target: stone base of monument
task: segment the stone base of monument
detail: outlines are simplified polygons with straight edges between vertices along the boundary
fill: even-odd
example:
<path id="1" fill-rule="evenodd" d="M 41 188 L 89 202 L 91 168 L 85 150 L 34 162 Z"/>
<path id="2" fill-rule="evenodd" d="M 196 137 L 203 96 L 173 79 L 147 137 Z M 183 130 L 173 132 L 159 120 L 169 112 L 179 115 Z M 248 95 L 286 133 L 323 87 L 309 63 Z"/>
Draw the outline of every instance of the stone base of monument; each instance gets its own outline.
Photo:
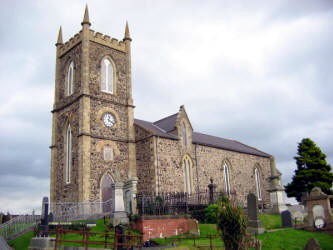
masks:
<path id="1" fill-rule="evenodd" d="M 250 234 L 261 234 L 265 232 L 265 229 L 264 229 L 260 220 L 249 220 L 248 223 L 248 225 L 247 229 Z"/>
<path id="2" fill-rule="evenodd" d="M 112 222 L 113 226 L 115 226 L 120 224 L 125 225 L 129 224 L 129 220 L 126 212 L 124 211 L 119 211 L 117 212 L 113 212 L 111 218 L 111 224 Z"/>
<path id="3" fill-rule="evenodd" d="M 31 239 L 30 244 L 29 250 L 53 250 L 55 247 L 55 238 L 49 237 L 35 237 Z"/>

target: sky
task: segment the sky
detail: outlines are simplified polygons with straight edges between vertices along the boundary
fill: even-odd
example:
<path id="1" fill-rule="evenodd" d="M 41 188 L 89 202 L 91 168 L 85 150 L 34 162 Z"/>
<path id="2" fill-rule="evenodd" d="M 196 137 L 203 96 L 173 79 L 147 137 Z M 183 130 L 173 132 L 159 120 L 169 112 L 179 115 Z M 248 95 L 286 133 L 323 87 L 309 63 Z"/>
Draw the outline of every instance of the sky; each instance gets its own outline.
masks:
<path id="1" fill-rule="evenodd" d="M 180 105 L 184 105 L 195 131 L 240 141 L 275 156 L 278 169 L 282 172 L 282 180 L 285 185 L 290 181 L 296 167 L 294 159 L 298 143 L 307 136 L 315 141 L 326 155 L 328 163 L 333 164 L 333 66 L 333 1 L 310 0 L 234 1 L 176 1 L 98 0 L 90 1 L 70 0 L 33 0 L 27 1 L 1 0 L 0 5 L 0 87 L 0 207 L 0 211 L 14 213 L 27 213 L 40 208 L 43 196 L 49 196 L 51 125 L 51 113 L 54 95 L 55 45 L 60 24 L 65 42 L 81 29 L 85 4 L 88 4 L 92 29 L 120 40 L 123 38 L 126 19 L 129 23 L 132 40 L 132 79 L 136 118 L 153 121 L 178 112 Z"/>

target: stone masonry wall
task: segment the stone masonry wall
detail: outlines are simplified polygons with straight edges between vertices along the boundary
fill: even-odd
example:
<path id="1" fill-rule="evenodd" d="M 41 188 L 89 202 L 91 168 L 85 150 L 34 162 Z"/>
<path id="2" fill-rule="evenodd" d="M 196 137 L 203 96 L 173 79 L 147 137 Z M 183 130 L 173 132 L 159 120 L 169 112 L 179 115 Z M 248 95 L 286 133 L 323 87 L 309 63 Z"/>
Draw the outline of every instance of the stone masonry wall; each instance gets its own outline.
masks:
<path id="1" fill-rule="evenodd" d="M 266 191 L 269 187 L 268 177 L 270 176 L 270 159 L 268 158 L 234 152 L 210 147 L 198 145 L 196 149 L 196 153 L 198 161 L 198 170 L 200 190 L 207 188 L 210 178 L 213 177 L 215 185 L 217 183 L 217 190 L 225 191 L 225 184 L 223 176 L 223 167 L 224 161 L 228 162 L 229 169 L 230 189 L 236 191 L 237 200 L 245 204 L 246 204 L 246 196 L 250 191 L 257 195 L 256 189 L 254 171 L 255 166 L 258 166 L 260 171 L 261 183 L 261 189 L 264 203 L 269 203 L 269 193 Z"/>
<path id="2" fill-rule="evenodd" d="M 58 92 L 56 93 L 55 106 L 56 112 L 58 112 L 58 116 L 55 134 L 55 147 L 57 147 L 56 164 L 51 167 L 55 168 L 54 175 L 50 177 L 55 179 L 54 197 L 55 201 L 68 202 L 73 202 L 78 201 L 78 174 L 79 168 L 78 164 L 79 154 L 77 149 L 79 141 L 78 137 L 79 131 L 79 102 L 74 100 L 79 96 L 81 87 L 80 83 L 81 69 L 81 47 L 80 44 L 58 59 L 60 68 L 59 73 Z M 70 183 L 66 184 L 65 175 L 66 177 L 66 166 L 65 162 L 66 158 L 66 153 L 65 149 L 66 145 L 66 134 L 69 123 L 71 127 L 72 137 L 72 163 L 70 173 Z M 71 96 L 67 96 L 67 83 L 66 83 L 69 64 L 73 61 L 74 63 L 74 81 L 73 88 L 74 92 Z"/>
<path id="3" fill-rule="evenodd" d="M 90 94 L 94 96 L 99 98 L 103 98 L 103 100 L 108 100 L 120 104 L 127 105 L 127 93 L 126 70 L 126 57 L 125 53 L 116 50 L 90 41 L 89 53 L 90 73 L 89 71 L 90 83 Z M 116 79 L 115 93 L 113 94 L 106 93 L 101 91 L 100 85 L 101 81 L 101 63 L 102 59 L 106 56 L 114 62 L 116 75 Z"/>
<path id="4" fill-rule="evenodd" d="M 164 138 L 158 138 L 158 153 L 156 157 L 158 158 L 156 169 L 161 192 L 165 192 L 184 191 L 184 171 L 182 167 L 182 161 L 184 154 L 188 154 L 191 158 L 193 163 L 192 170 L 192 179 L 193 187 L 192 192 L 201 191 L 205 191 L 212 177 L 217 187 L 217 191 L 225 191 L 225 186 L 223 172 L 223 163 L 227 160 L 229 167 L 229 175 L 231 191 L 236 191 L 236 196 L 239 201 L 246 205 L 246 197 L 249 192 L 256 193 L 254 170 L 255 166 L 259 167 L 261 180 L 261 189 L 264 203 L 269 203 L 269 193 L 265 190 L 269 189 L 268 177 L 270 176 L 270 159 L 268 158 L 234 152 L 201 145 L 192 145 L 191 150 L 187 149 L 185 153 L 180 140 L 172 140 Z M 138 151 L 137 157 L 139 160 L 141 154 L 146 153 Z"/>
<path id="5" fill-rule="evenodd" d="M 135 126 L 136 144 L 136 154 L 137 174 L 139 179 L 137 188 L 139 192 L 149 192 L 156 191 L 156 175 L 154 161 L 155 160 L 154 155 L 154 142 L 153 138 L 150 133 L 147 132 L 143 129 L 138 126 Z"/>
<path id="6" fill-rule="evenodd" d="M 102 176 L 107 172 L 111 175 L 114 181 L 118 179 L 122 181 L 126 181 L 128 177 L 128 162 L 129 158 L 128 135 L 128 121 L 127 94 L 126 71 L 126 54 L 94 42 L 90 42 L 89 53 L 89 80 L 90 94 L 92 97 L 90 101 L 90 127 L 92 138 L 91 142 L 90 189 L 90 200 L 100 199 L 100 189 Z M 107 93 L 101 91 L 101 61 L 106 56 L 113 61 L 115 66 L 114 70 L 116 74 L 114 81 L 115 86 L 113 94 Z M 103 122 L 103 115 L 107 112 L 112 113 L 115 118 L 116 124 L 111 128 L 106 127 Z M 111 148 L 113 153 L 113 159 L 109 161 L 104 160 L 103 151 L 105 147 Z"/>
<path id="7" fill-rule="evenodd" d="M 79 103 L 77 102 L 61 111 L 58 118 L 57 128 L 56 146 L 58 149 L 57 161 L 58 163 L 55 167 L 57 168 L 56 173 L 56 181 L 55 185 L 57 186 L 55 189 L 55 201 L 72 202 L 78 200 L 78 159 L 79 155 L 77 150 L 75 150 L 78 146 L 78 125 L 79 121 L 78 116 Z M 70 183 L 66 185 L 65 175 L 66 177 L 66 163 L 65 165 L 66 157 L 66 134 L 69 123 L 71 127 L 72 137 L 72 164 L 70 174 Z"/>

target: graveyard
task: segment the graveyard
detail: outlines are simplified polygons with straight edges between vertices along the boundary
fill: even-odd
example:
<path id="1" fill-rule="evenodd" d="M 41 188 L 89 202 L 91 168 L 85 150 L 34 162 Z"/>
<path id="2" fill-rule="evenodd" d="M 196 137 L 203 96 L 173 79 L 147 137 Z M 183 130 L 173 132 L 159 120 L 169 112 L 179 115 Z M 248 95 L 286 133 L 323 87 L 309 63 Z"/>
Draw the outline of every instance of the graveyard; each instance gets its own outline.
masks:
<path id="1" fill-rule="evenodd" d="M 202 206 L 200 210 L 203 215 L 198 216 L 198 210 L 195 214 L 189 204 L 184 204 L 186 209 L 181 212 L 181 208 L 161 203 L 162 197 L 154 204 L 150 201 L 149 205 L 141 206 L 140 215 L 130 217 L 128 225 L 118 226 L 112 224 L 111 216 L 104 216 L 100 218 L 69 221 L 65 222 L 64 219 L 57 221 L 55 216 L 48 213 L 48 199 L 43 199 L 44 212 L 35 227 L 14 239 L 8 241 L 9 245 L 15 249 L 57 249 L 62 246 L 79 246 L 86 247 L 120 249 L 119 247 L 157 247 L 175 249 L 226 249 L 224 240 L 219 222 L 218 212 L 214 211 L 217 206 L 226 209 L 227 202 L 239 208 L 246 221 L 246 232 L 244 237 L 245 241 L 239 240 L 245 244 L 242 249 L 316 249 L 317 245 L 321 249 L 332 249 L 333 235 L 330 205 L 328 201 L 328 196 L 322 193 L 319 188 L 315 188 L 305 198 L 306 210 L 299 205 L 284 211 L 279 214 L 273 214 L 264 209 L 260 209 L 256 195 L 249 193 L 247 208 L 241 208 L 227 198 L 218 198 L 218 193 L 209 194 L 209 204 Z M 137 226 L 145 221 L 150 223 L 150 232 L 146 232 L 143 228 Z M 161 228 L 162 224 L 171 227 L 171 233 Z M 312 208 L 316 205 L 323 204 L 323 209 Z M 314 223 L 319 217 L 325 224 Z M 153 220 L 160 226 L 153 228 Z M 50 248 L 44 248 L 40 246 L 47 246 Z M 227 216 L 233 218 L 233 214 Z M 224 221 L 230 219 L 224 217 Z M 181 227 L 179 221 L 184 224 Z M 229 232 L 233 231 L 229 227 Z M 192 219 L 196 217 L 198 220 Z"/>

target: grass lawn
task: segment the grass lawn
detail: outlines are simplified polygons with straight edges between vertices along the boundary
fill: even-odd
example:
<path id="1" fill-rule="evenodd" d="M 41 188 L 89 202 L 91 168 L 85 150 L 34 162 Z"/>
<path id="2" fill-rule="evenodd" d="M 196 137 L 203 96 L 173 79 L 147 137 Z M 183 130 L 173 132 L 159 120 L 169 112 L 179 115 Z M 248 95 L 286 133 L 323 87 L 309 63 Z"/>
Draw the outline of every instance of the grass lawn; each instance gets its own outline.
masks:
<path id="1" fill-rule="evenodd" d="M 299 249 L 303 249 L 310 238 L 315 238 L 319 242 L 321 249 L 326 250 L 333 249 L 333 236 L 322 233 L 316 232 L 309 232 L 301 230 L 296 230 L 291 228 L 289 229 L 282 229 L 272 232 L 265 233 L 257 237 L 262 241 L 262 250 L 277 249 L 292 249 L 290 250 Z M 175 241 L 175 238 L 186 237 L 188 235 L 181 235 L 177 236 L 171 237 L 164 239 L 155 239 L 153 240 L 161 245 L 170 245 L 174 240 L 177 245 L 177 247 L 170 249 L 198 249 L 194 244 L 193 240 L 183 240 L 180 242 Z M 201 236 L 214 235 L 218 234 L 215 224 L 199 224 Z M 279 215 L 277 219 L 275 216 L 269 215 L 268 217 L 264 218 L 262 222 L 269 225 L 269 228 L 272 229 L 278 227 Z M 196 239 L 196 246 L 209 246 L 209 239 Z M 213 239 L 213 245 L 218 246 L 222 248 L 223 244 L 221 239 Z"/>
<path id="2" fill-rule="evenodd" d="M 270 232 L 257 236 L 262 242 L 262 250 L 271 249 L 303 249 L 307 241 L 311 238 L 317 239 L 322 249 L 333 249 L 333 236 L 322 233 L 314 232 L 308 232 L 301 230 L 297 230 L 291 228 L 287 229 L 279 229 L 273 232 Z M 197 246 L 209 246 L 211 241 L 207 238 L 203 239 L 197 238 L 195 240 L 195 244 L 193 239 L 186 239 L 179 241 L 174 238 L 187 237 L 196 237 L 192 235 L 180 235 L 172 237 L 159 239 L 154 239 L 154 241 L 164 246 L 169 245 L 174 241 L 178 246 L 172 249 L 198 249 Z M 33 236 L 33 232 L 30 232 L 8 243 L 17 250 L 27 250 L 29 245 L 30 240 Z M 275 229 L 281 227 L 281 220 L 279 215 L 261 215 L 260 218 L 266 229 Z M 200 236 L 218 235 L 217 229 L 215 224 L 199 224 Z M 103 220 L 98 220 L 95 227 L 92 228 L 90 232 L 106 232 L 108 228 L 104 225 Z M 212 238 L 212 244 L 223 249 L 223 243 L 221 238 Z M 65 237 L 66 240 L 81 240 L 82 236 L 75 234 L 70 234 Z M 95 235 L 90 237 L 90 240 L 104 241 L 104 236 Z M 72 243 L 67 243 L 65 244 L 73 246 L 78 244 Z M 113 242 L 113 238 L 107 241 Z M 101 244 L 99 247 L 103 247 Z"/>
<path id="3" fill-rule="evenodd" d="M 282 224 L 281 220 L 281 216 L 280 215 L 270 214 L 261 214 L 260 217 L 261 223 L 262 221 L 263 227 L 267 230 L 272 229 L 281 228 Z"/>
<path id="4" fill-rule="evenodd" d="M 333 236 L 322 233 L 316 232 L 309 232 L 301 230 L 296 230 L 291 228 L 289 229 L 284 229 L 260 235 L 258 237 L 262 242 L 262 249 L 303 249 L 310 238 L 315 238 L 319 242 L 320 246 L 323 250 L 328 249 L 326 250 L 333 249 Z"/>
<path id="5" fill-rule="evenodd" d="M 33 232 L 29 232 L 15 239 L 8 242 L 8 244 L 12 247 L 17 250 L 27 250 L 29 246 L 31 238 L 33 237 Z"/>

